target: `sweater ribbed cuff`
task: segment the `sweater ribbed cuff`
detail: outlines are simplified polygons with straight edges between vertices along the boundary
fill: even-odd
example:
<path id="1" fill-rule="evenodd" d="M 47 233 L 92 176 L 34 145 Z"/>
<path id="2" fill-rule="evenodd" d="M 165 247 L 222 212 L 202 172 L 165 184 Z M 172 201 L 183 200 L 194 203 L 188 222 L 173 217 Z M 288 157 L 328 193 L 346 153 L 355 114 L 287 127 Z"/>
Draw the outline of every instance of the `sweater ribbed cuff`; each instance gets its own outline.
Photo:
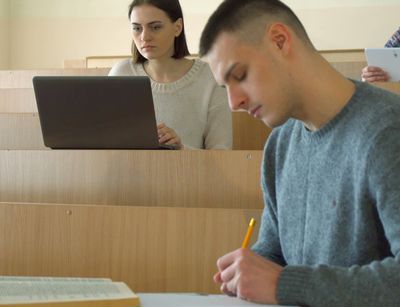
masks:
<path id="1" fill-rule="evenodd" d="M 311 290 L 310 276 L 311 272 L 310 268 L 299 266 L 286 266 L 282 272 L 279 278 L 278 282 L 277 299 L 279 304 L 286 305 L 307 305 L 307 297 Z"/>

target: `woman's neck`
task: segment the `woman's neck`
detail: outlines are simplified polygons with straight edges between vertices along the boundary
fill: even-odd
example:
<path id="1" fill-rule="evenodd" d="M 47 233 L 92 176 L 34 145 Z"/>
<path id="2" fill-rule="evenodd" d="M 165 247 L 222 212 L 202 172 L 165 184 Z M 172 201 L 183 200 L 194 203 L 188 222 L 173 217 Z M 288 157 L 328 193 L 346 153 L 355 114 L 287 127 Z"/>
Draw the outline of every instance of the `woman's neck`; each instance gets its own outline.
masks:
<path id="1" fill-rule="evenodd" d="M 193 64 L 193 61 L 184 58 L 180 59 L 169 58 L 164 60 L 159 59 L 149 60 L 143 64 L 144 69 L 151 79 L 157 82 L 162 83 L 169 83 L 174 82 L 182 78 L 191 68 Z"/>

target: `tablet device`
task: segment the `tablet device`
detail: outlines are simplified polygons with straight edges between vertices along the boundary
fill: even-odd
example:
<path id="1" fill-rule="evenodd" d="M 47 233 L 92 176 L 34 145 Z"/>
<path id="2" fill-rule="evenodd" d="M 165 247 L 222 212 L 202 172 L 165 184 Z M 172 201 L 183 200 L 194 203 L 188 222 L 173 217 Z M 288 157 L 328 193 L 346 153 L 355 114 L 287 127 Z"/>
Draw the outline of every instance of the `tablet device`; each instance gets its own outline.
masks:
<path id="1" fill-rule="evenodd" d="M 113 77 L 103 76 L 37 76 L 33 78 L 33 83 L 44 142 L 45 146 L 55 149 L 174 149 L 174 146 L 166 146 L 158 144 L 158 135 L 150 81 L 148 77 L 136 76 Z"/>
<path id="2" fill-rule="evenodd" d="M 365 53 L 368 65 L 369 66 L 376 66 L 381 68 L 386 71 L 389 75 L 389 81 L 400 81 L 400 48 L 366 48 Z"/>

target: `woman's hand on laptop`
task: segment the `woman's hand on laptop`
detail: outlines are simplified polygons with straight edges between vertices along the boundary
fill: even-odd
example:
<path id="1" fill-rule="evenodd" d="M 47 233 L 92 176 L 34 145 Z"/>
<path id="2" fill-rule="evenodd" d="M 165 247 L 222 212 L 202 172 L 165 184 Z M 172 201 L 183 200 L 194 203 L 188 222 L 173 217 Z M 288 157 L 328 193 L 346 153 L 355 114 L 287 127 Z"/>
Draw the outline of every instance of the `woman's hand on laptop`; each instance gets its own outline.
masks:
<path id="1" fill-rule="evenodd" d="M 371 66 L 367 66 L 362 69 L 361 80 L 364 82 L 384 82 L 389 80 L 389 77 L 387 73 L 379 67 Z"/>
<path id="2" fill-rule="evenodd" d="M 183 145 L 180 138 L 173 129 L 170 128 L 163 123 L 161 123 L 157 125 L 158 131 L 159 143 L 161 144 L 172 145 L 176 145 L 179 149 L 183 149 Z"/>

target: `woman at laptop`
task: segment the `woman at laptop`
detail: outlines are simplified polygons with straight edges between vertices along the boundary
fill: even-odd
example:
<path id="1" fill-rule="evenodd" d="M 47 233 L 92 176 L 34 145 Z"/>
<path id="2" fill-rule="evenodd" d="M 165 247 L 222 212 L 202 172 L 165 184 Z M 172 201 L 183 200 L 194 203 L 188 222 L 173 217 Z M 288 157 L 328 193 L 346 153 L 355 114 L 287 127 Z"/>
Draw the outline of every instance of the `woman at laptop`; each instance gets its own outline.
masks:
<path id="1" fill-rule="evenodd" d="M 228 103 L 226 91 L 218 86 L 207 64 L 198 59 L 192 60 L 185 58 L 189 53 L 185 37 L 182 11 L 178 0 L 134 0 L 129 7 L 129 16 L 132 26 L 133 35 L 132 52 L 133 58 L 117 63 L 110 72 L 109 76 L 150 76 L 158 128 L 159 140 L 160 144 L 176 145 L 180 148 L 230 149 L 232 145 L 232 131 L 231 114 Z"/>
<path id="2" fill-rule="evenodd" d="M 379 67 L 370 66 L 366 66 L 362 71 L 361 77 L 362 81 L 371 82 L 385 82 L 389 80 L 389 77 L 386 71 L 383 70 Z M 385 45 L 386 48 L 393 48 L 400 47 L 400 27 L 392 36 Z"/>

